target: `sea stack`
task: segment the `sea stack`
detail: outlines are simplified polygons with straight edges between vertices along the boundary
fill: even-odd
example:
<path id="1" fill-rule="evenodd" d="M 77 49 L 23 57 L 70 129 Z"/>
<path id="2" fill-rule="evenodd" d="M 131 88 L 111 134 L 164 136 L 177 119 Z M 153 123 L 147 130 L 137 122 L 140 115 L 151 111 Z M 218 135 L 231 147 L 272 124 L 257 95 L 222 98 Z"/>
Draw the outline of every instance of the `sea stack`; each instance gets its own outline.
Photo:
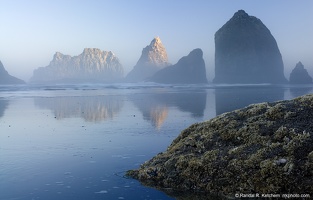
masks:
<path id="1" fill-rule="evenodd" d="M 203 59 L 203 54 L 202 50 L 198 48 L 191 51 L 188 55 L 183 57 L 174 65 L 166 67 L 157 72 L 150 78 L 148 80 L 153 82 L 171 84 L 198 84 L 207 83 L 205 63 Z"/>
<path id="2" fill-rule="evenodd" d="M 102 51 L 96 48 L 85 48 L 83 52 L 77 56 L 73 56 L 65 55 L 59 52 L 56 52 L 52 60 L 48 66 L 39 68 L 33 71 L 33 76 L 30 82 L 41 83 L 80 83 L 89 82 L 94 83 L 113 82 L 120 81 L 123 77 L 123 68 L 118 59 L 113 52 L 109 51 Z"/>
<path id="3" fill-rule="evenodd" d="M 253 16 L 249 16 L 244 10 L 239 10 L 232 18 L 215 33 L 215 77 L 213 81 L 215 83 L 265 83 L 285 83 L 288 81 L 284 76 L 284 67 L 281 54 L 278 47 L 275 39 L 267 27 L 263 24 L 261 20 Z"/>
<path id="4" fill-rule="evenodd" d="M 301 62 L 298 62 L 295 67 L 292 71 L 290 75 L 289 83 L 290 82 L 292 84 L 308 84 L 312 83 L 312 78 L 308 73 L 304 66 Z"/>
<path id="5" fill-rule="evenodd" d="M 0 62 L 0 84 L 24 84 L 26 83 L 22 80 L 10 75 L 5 69 L 1 61 Z"/>
<path id="6" fill-rule="evenodd" d="M 125 79 L 128 82 L 136 82 L 145 81 L 147 78 L 152 76 L 153 74 L 167 66 L 171 64 L 168 63 L 168 58 L 166 50 L 162 43 L 160 37 L 156 37 L 151 41 L 150 45 L 146 46 L 142 51 L 141 57 L 139 59 L 137 63 L 132 70 L 128 74 Z"/>

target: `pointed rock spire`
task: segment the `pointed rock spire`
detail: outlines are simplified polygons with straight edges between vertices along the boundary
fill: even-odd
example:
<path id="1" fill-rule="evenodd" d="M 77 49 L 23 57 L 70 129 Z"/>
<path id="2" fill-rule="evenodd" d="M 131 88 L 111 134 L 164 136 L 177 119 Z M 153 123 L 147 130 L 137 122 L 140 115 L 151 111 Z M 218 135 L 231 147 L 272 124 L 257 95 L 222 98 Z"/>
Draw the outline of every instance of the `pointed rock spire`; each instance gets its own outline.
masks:
<path id="1" fill-rule="evenodd" d="M 289 80 L 291 84 L 303 84 L 312 83 L 312 78 L 308 73 L 304 66 L 301 62 L 298 62 L 295 67 L 292 71 L 290 75 L 290 76 Z"/>
<path id="2" fill-rule="evenodd" d="M 143 81 L 147 78 L 152 76 L 154 73 L 167 66 L 171 64 L 168 63 L 168 58 L 166 50 L 162 43 L 160 37 L 156 37 L 151 41 L 150 45 L 149 45 L 144 48 L 143 48 L 141 56 L 138 61 L 136 65 L 134 66 L 133 70 L 129 72 L 129 73 L 126 77 L 126 81 L 132 82 L 136 82 Z"/>

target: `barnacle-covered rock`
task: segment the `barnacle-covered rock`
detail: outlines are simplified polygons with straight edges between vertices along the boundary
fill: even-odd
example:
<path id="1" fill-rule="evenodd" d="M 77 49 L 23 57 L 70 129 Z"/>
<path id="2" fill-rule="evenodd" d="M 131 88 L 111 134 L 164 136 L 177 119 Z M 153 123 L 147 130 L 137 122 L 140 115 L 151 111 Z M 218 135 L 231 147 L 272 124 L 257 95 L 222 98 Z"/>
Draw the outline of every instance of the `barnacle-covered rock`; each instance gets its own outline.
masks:
<path id="1" fill-rule="evenodd" d="M 127 175 L 139 180 L 144 184 L 168 191 L 185 191 L 207 193 L 223 196 L 233 197 L 237 193 L 273 193 L 277 194 L 284 193 L 313 193 L 313 95 L 306 95 L 295 99 L 270 103 L 253 104 L 247 107 L 220 115 L 208 121 L 195 124 L 184 130 L 172 143 L 165 152 L 160 153 L 137 169 L 128 171 Z"/>

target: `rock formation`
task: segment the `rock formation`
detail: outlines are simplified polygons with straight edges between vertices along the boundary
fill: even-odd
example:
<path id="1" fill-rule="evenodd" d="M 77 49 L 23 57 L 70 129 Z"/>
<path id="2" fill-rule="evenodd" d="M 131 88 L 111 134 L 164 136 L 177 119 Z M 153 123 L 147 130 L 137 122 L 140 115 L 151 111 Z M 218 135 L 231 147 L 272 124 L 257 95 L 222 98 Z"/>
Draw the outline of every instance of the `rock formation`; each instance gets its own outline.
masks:
<path id="1" fill-rule="evenodd" d="M 276 41 L 269 30 L 261 21 L 261 20 L 253 16 L 249 16 L 245 11 L 239 10 L 232 18 L 215 33 L 215 77 L 213 82 L 218 83 L 286 83 L 287 81 L 283 74 L 284 67 L 281 55 L 277 45 Z"/>
<path id="2" fill-rule="evenodd" d="M 150 45 L 146 46 L 142 51 L 141 57 L 140 58 L 137 63 L 134 67 L 132 71 L 129 72 L 125 79 L 126 81 L 131 82 L 138 82 L 143 81 L 147 78 L 150 77 L 156 72 L 165 67 L 169 65 L 166 50 L 158 36 L 151 41 Z"/>
<path id="3" fill-rule="evenodd" d="M 123 68 L 118 59 L 111 51 L 102 51 L 96 48 L 85 48 L 83 52 L 80 55 L 72 57 L 68 55 L 64 55 L 58 52 L 54 55 L 53 59 L 48 66 L 39 68 L 34 71 L 32 79 L 31 77 L 31 82 L 55 82 L 59 83 L 61 82 L 65 83 L 90 82 L 113 82 L 122 79 L 123 75 Z"/>
<path id="4" fill-rule="evenodd" d="M 220 115 L 208 121 L 195 124 L 184 130 L 172 143 L 165 152 L 160 153 L 150 160 L 141 165 L 139 169 L 127 171 L 127 175 L 138 179 L 144 184 L 166 190 L 170 188 L 175 191 L 185 191 L 221 194 L 233 198 L 239 193 L 250 194 L 260 193 L 267 194 L 290 194 L 313 193 L 313 125 L 312 121 L 313 115 L 313 95 L 306 95 L 295 99 L 270 103 L 253 104 L 244 108 Z"/>
<path id="5" fill-rule="evenodd" d="M 194 50 L 190 52 L 187 56 L 182 57 L 175 65 L 169 66 L 155 73 L 152 77 L 147 79 L 148 80 L 154 82 L 162 83 L 183 84 L 190 84 L 207 83 L 205 63 L 203 59 L 203 53 L 201 49 L 194 49 Z"/>
<path id="6" fill-rule="evenodd" d="M 292 84 L 305 84 L 312 83 L 312 77 L 308 74 L 307 70 L 306 70 L 301 62 L 298 62 L 295 67 L 292 71 L 290 75 L 289 83 L 290 82 Z"/>
<path id="7" fill-rule="evenodd" d="M 15 77 L 10 75 L 5 69 L 1 61 L 0 62 L 0 84 L 25 84 L 25 82 L 24 81 L 19 79 Z"/>

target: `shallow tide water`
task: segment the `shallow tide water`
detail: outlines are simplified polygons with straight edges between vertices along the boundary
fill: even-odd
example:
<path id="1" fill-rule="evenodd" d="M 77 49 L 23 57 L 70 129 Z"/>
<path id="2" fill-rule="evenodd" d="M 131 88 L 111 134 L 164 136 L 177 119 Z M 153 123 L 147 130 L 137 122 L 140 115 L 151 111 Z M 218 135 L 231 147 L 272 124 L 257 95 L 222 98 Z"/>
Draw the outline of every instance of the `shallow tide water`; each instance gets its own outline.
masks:
<path id="1" fill-rule="evenodd" d="M 210 119 L 219 114 L 246 106 L 252 103 L 289 99 L 312 92 L 311 85 L 292 86 L 288 85 L 202 85 L 198 86 L 192 85 L 123 84 L 113 84 L 109 85 L 42 85 L 0 86 L 0 199 L 6 200 L 33 199 L 58 199 L 62 200 L 89 199 L 175 199 L 155 189 L 142 186 L 138 181 L 124 177 L 125 172 L 130 169 L 138 168 L 141 164 L 158 153 L 164 151 L 182 130 L 194 123 Z"/>

